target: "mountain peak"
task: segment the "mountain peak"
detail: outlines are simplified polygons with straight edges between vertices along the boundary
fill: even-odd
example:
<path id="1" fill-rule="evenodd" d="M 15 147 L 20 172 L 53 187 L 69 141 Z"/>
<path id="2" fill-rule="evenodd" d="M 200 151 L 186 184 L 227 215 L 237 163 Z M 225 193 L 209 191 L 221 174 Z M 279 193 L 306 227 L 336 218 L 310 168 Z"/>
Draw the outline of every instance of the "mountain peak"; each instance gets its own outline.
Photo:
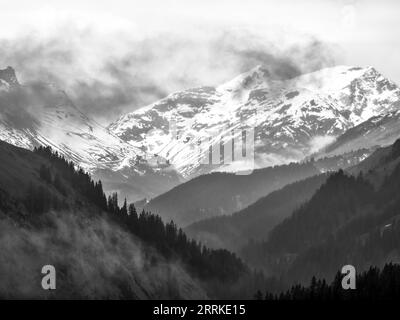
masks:
<path id="1" fill-rule="evenodd" d="M 264 65 L 258 65 L 248 71 L 241 74 L 237 76 L 233 79 L 225 83 L 218 87 L 219 89 L 231 91 L 247 89 L 253 89 L 260 85 L 265 85 L 271 81 L 271 73 Z"/>
<path id="2" fill-rule="evenodd" d="M 19 85 L 18 79 L 17 79 L 15 71 L 12 67 L 9 66 L 5 69 L 0 70 L 0 80 L 2 80 L 9 84 L 11 86 L 15 86 Z"/>

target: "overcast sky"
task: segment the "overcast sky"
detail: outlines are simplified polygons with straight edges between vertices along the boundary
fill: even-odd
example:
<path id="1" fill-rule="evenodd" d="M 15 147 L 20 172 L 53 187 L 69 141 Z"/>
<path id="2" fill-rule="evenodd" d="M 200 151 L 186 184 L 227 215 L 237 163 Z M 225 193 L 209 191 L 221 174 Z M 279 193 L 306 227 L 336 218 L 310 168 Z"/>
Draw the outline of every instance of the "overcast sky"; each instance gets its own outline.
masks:
<path id="1" fill-rule="evenodd" d="M 95 110 L 103 122 L 114 120 L 119 114 L 129 111 L 160 98 L 171 92 L 194 86 L 218 84 L 258 64 L 272 64 L 282 66 L 283 74 L 312 71 L 321 67 L 339 64 L 367 66 L 372 65 L 388 77 L 400 84 L 400 71 L 397 60 L 400 52 L 400 1 L 394 0 L 373 1 L 329 0 L 245 0 L 149 0 L 143 1 L 125 0 L 71 0 L 65 1 L 43 0 L 0 0 L 0 67 L 11 65 L 15 67 L 22 82 L 37 79 L 58 83 L 89 112 Z"/>

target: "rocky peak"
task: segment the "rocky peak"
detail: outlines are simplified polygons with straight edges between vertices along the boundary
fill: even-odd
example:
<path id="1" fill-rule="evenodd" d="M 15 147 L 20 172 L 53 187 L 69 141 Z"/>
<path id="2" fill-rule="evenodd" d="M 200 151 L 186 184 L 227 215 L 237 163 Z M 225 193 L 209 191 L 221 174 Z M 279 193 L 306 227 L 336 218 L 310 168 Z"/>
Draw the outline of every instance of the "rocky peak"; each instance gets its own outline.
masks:
<path id="1" fill-rule="evenodd" d="M 4 81 L 11 86 L 15 86 L 19 85 L 18 79 L 17 79 L 15 71 L 12 67 L 8 66 L 7 68 L 2 70 L 0 68 L 0 80 L 2 80 Z"/>

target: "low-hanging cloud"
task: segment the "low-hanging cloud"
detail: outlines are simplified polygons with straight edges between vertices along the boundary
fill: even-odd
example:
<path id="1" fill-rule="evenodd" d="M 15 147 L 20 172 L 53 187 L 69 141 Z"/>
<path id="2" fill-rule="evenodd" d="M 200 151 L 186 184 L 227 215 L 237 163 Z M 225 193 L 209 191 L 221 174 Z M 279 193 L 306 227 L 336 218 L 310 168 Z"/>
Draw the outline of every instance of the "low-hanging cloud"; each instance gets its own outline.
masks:
<path id="1" fill-rule="evenodd" d="M 335 141 L 335 137 L 330 135 L 326 135 L 322 136 L 316 136 L 311 139 L 309 143 L 310 151 L 311 153 L 319 151 Z"/>
<path id="2" fill-rule="evenodd" d="M 142 38 L 132 37 L 127 33 L 117 32 L 107 36 L 102 36 L 93 29 L 78 30 L 73 28 L 60 28 L 53 35 L 44 37 L 29 35 L 0 41 L 0 65 L 15 67 L 22 82 L 39 81 L 53 83 L 65 90 L 79 108 L 106 124 L 116 119 L 122 114 L 151 103 L 173 92 L 199 86 L 214 86 L 229 80 L 233 77 L 258 65 L 262 65 L 270 70 L 271 76 L 279 79 L 293 77 L 299 74 L 334 64 L 335 59 L 334 49 L 310 36 L 300 36 L 296 42 L 289 44 L 279 43 L 261 35 L 244 30 L 214 29 L 206 29 L 201 32 L 172 32 L 166 31 Z"/>

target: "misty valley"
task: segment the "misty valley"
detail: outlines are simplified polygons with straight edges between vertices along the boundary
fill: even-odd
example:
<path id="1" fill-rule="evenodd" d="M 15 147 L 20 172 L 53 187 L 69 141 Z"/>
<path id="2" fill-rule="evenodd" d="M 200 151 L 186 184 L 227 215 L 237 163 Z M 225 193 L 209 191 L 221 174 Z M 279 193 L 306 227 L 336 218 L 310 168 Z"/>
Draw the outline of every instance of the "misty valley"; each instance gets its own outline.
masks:
<path id="1" fill-rule="evenodd" d="M 85 170 L 84 154 L 77 150 L 73 157 L 65 146 L 42 136 L 37 125 L 34 131 L 20 128 L 19 133 L 33 148 L 11 141 L 17 131 L 10 126 L 12 118 L 8 112 L 1 124 L 9 138 L 1 143 L 1 175 L 0 192 L 2 260 L 0 274 L 6 275 L 0 286 L 1 296 L 5 298 L 114 299 L 293 299 L 317 296 L 322 299 L 350 299 L 359 292 L 341 285 L 344 275 L 339 272 L 344 265 L 354 265 L 357 271 L 357 286 L 370 285 L 372 269 L 378 276 L 390 270 L 392 285 L 382 287 L 382 292 L 363 290 L 363 294 L 378 296 L 397 295 L 399 275 L 397 265 L 399 238 L 398 228 L 400 149 L 396 134 L 386 134 L 387 146 L 360 144 L 359 148 L 340 153 L 331 151 L 340 140 L 348 141 L 347 132 L 330 145 L 306 157 L 301 161 L 255 169 L 245 174 L 222 170 L 198 174 L 150 200 L 131 202 L 117 191 L 105 191 L 110 186 L 107 181 L 93 180 L 94 171 L 89 167 Z M 64 122 L 89 121 L 81 113 L 72 116 L 78 109 L 62 93 L 51 90 L 41 98 L 59 101 L 61 105 L 55 109 L 44 107 L 45 114 L 55 113 L 56 118 Z M 4 82 L 10 83 L 0 96 L 8 101 L 10 93 L 20 95 L 27 88 L 20 86 L 13 69 L 9 68 L 1 72 Z M 45 265 L 52 265 L 57 272 L 57 290 L 45 290 L 40 286 L 41 274 L 26 270 L 40 270 Z M 100 148 L 91 127 L 87 136 L 75 133 L 72 126 L 62 127 L 72 146 L 82 140 L 93 145 L 83 153 Z M 373 90 L 385 80 L 372 78 L 368 68 L 368 84 Z M 68 118 L 57 116 L 65 101 L 70 109 Z M 170 168 L 158 168 L 149 165 L 153 174 L 161 175 L 164 170 L 169 175 Z M 400 89 L 390 86 L 384 88 L 399 100 Z M 144 157 L 136 164 L 143 169 L 149 158 Z M 386 101 L 389 114 L 382 118 L 392 115 L 393 104 Z M 132 172 L 131 181 L 144 185 L 144 180 L 135 181 L 136 172 Z M 263 152 L 254 147 L 254 157 Z M 262 80 L 256 72 L 256 86 Z M 215 163 L 200 165 L 204 170 Z M 363 81 L 364 73 L 353 81 Z M 381 126 L 380 120 L 374 120 L 374 124 Z M 7 110 L 18 110 L 19 105 Z"/>
<path id="2" fill-rule="evenodd" d="M 320 305 L 399 301 L 400 289 L 400 75 L 393 57 L 400 48 L 396 28 L 400 6 L 396 1 L 300 1 L 212 1 L 123 1 L 59 1 L 37 0 L 37 10 L 18 0 L 0 6 L 0 33 L 0 300 L 114 300 L 128 300 L 126 306 L 154 318 L 230 317 L 254 318 L 257 308 L 266 314 L 269 307 L 297 310 L 300 305 Z"/>

